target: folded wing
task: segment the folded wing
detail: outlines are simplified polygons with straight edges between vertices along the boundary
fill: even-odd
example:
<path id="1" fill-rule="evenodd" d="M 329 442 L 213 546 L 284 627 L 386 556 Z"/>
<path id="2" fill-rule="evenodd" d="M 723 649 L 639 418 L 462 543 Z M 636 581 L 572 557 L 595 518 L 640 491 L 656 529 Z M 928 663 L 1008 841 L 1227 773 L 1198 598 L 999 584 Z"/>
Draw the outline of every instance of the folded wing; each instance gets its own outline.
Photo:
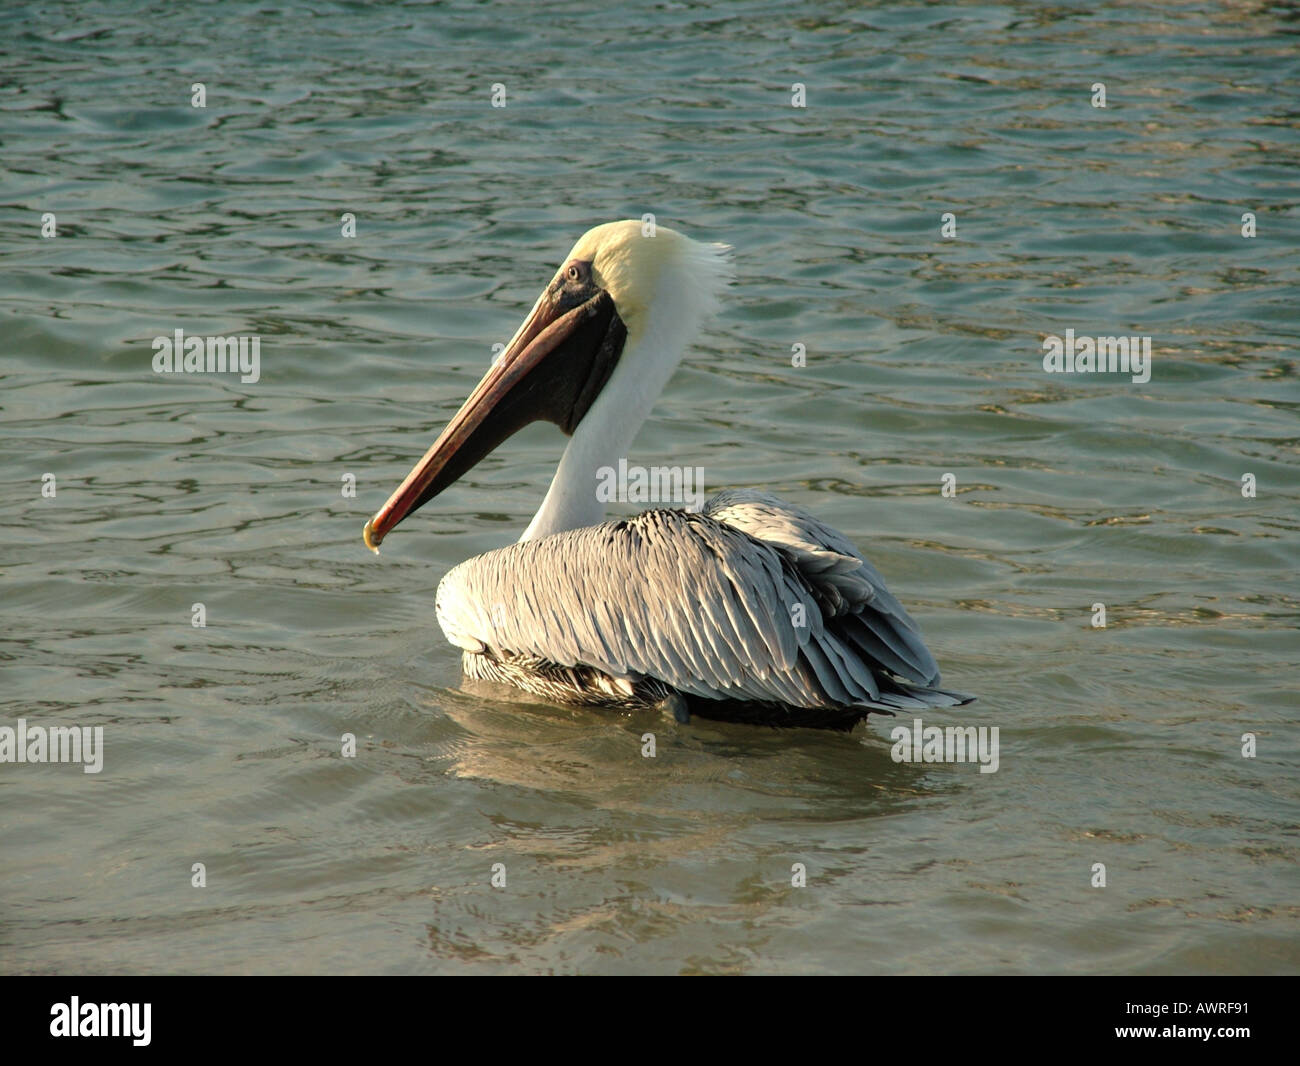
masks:
<path id="1" fill-rule="evenodd" d="M 438 618 L 449 640 L 471 653 L 536 657 L 565 667 L 588 666 L 620 679 L 654 678 L 699 698 L 783 704 L 792 708 L 916 709 L 965 703 L 969 698 L 937 689 L 939 670 L 910 617 L 848 539 L 805 512 L 763 492 L 735 491 L 715 495 L 698 514 L 664 509 L 517 544 L 476 557 L 452 570 L 438 587 Z"/>

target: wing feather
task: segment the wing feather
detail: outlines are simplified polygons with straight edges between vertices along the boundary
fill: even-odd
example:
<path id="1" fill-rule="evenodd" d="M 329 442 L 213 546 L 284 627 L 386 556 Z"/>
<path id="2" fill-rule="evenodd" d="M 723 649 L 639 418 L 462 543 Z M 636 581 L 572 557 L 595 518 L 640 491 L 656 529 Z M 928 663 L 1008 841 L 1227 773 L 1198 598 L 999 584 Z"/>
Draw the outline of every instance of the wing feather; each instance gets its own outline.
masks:
<path id="1" fill-rule="evenodd" d="M 856 706 L 886 709 L 954 705 L 965 698 L 931 689 L 940 674 L 913 621 L 848 539 L 811 516 L 767 494 L 743 490 L 716 495 L 699 514 L 668 510 L 648 511 L 632 519 L 564 532 L 489 552 L 454 568 L 438 587 L 438 619 L 451 642 L 467 650 L 536 657 L 566 668 L 588 666 L 620 680 L 659 679 L 681 692 L 703 698 L 782 703 L 792 707 L 821 708 Z"/>

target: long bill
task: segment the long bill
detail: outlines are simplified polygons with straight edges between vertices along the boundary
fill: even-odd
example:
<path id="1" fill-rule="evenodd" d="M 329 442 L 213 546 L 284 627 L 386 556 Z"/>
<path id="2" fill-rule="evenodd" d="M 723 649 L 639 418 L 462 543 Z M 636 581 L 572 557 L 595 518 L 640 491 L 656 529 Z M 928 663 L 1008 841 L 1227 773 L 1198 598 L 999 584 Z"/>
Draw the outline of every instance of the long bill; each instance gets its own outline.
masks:
<path id="1" fill-rule="evenodd" d="M 587 280 L 581 285 L 563 283 L 563 272 L 540 296 L 525 322 L 430 448 L 364 528 L 363 541 L 376 554 L 380 543 L 405 517 L 442 492 L 520 428 L 536 420 L 552 421 L 570 434 L 603 387 L 622 352 L 626 331 L 609 294 Z"/>

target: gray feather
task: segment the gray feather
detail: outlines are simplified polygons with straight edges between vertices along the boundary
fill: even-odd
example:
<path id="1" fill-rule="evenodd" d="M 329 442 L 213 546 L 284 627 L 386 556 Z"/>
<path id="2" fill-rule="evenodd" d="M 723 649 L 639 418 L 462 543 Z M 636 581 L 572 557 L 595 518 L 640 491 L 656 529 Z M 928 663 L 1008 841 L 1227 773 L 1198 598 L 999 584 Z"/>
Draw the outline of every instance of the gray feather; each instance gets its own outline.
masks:
<path id="1" fill-rule="evenodd" d="M 438 618 L 451 642 L 466 650 L 466 670 L 477 676 L 509 681 L 545 695 L 584 686 L 591 702 L 661 702 L 676 692 L 703 699 L 782 704 L 797 709 L 855 708 L 892 710 L 955 705 L 966 698 L 934 689 L 940 672 L 911 618 L 850 541 L 812 516 L 765 493 L 733 490 L 713 497 L 699 514 L 664 509 L 516 544 L 469 560 L 449 572 L 438 588 Z M 801 604 L 804 625 L 795 625 L 793 611 Z"/>

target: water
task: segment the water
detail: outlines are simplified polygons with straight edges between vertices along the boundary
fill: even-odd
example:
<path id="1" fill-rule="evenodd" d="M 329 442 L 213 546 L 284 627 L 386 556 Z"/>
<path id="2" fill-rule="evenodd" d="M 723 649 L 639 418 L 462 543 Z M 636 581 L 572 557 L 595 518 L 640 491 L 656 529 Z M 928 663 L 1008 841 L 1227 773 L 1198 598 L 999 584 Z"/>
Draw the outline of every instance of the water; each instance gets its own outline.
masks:
<path id="1" fill-rule="evenodd" d="M 104 727 L 103 773 L 66 765 L 0 765 L 0 969 L 9 972 L 1295 972 L 1300 970 L 1296 661 L 1297 410 L 1298 66 L 1295 4 L 790 5 L 774 1 L 610 12 L 603 5 L 451 4 L 181 5 L 46 3 L 0 14 L 0 313 L 3 323 L 3 635 L 0 719 Z M 453 563 L 516 538 L 538 504 L 561 447 L 553 427 L 532 426 L 402 527 L 374 558 L 359 532 L 472 386 L 574 239 L 593 223 L 650 211 L 663 224 L 737 247 L 738 283 L 637 440 L 633 461 L 704 467 L 707 487 L 763 486 L 816 513 L 857 540 L 916 615 L 952 686 L 981 696 L 971 708 L 926 720 L 1000 727 L 1001 768 L 893 763 L 887 719 L 843 736 L 514 704 L 466 687 L 432 616 L 435 583 Z M 261 337 L 261 380 L 153 374 L 151 339 L 174 331 Z M 1043 373 L 1044 336 L 1151 335 L 1152 380 Z M 55 213 L 58 237 L 40 238 L 42 213 Z"/>

